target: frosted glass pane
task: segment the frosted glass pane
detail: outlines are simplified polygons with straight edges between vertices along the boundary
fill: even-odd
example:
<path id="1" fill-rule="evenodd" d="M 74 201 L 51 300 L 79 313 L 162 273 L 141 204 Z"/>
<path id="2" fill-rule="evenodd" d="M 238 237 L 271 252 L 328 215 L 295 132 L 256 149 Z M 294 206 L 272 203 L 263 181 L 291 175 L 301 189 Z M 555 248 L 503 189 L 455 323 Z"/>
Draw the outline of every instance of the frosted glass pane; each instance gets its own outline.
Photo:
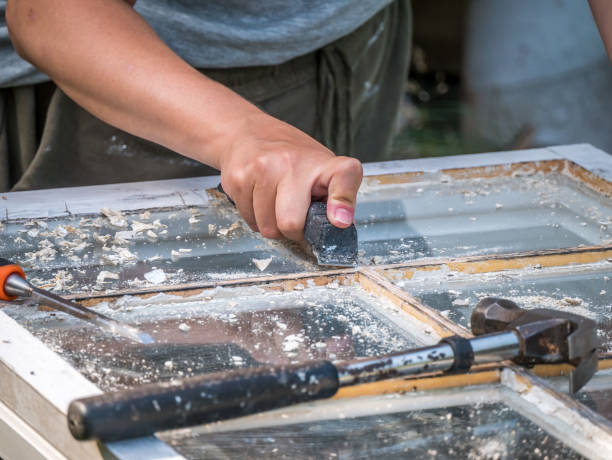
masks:
<path id="1" fill-rule="evenodd" d="M 509 298 L 525 308 L 547 308 L 558 309 L 583 315 L 596 320 L 601 349 L 607 352 L 612 351 L 612 275 L 612 262 L 551 268 L 529 268 L 522 270 L 512 270 L 472 275 L 444 270 L 429 272 L 423 272 L 411 280 L 396 279 L 398 285 L 418 298 L 424 303 L 440 311 L 444 316 L 468 328 L 470 317 L 474 307 L 481 298 L 489 296 Z"/>
<path id="2" fill-rule="evenodd" d="M 130 213 L 112 219 L 102 215 L 80 216 L 42 220 L 7 222 L 0 230 L 0 254 L 21 264 L 34 284 L 62 292 L 86 292 L 154 285 L 155 283 L 174 284 L 197 281 L 212 281 L 317 270 L 316 266 L 294 246 L 288 243 L 264 239 L 244 225 L 227 201 L 223 200 L 219 206 L 213 207 Z"/>
<path id="3" fill-rule="evenodd" d="M 219 288 L 189 297 L 179 295 L 159 294 L 145 299 L 127 296 L 99 304 L 95 309 L 116 319 L 136 325 L 153 336 L 158 343 L 139 346 L 124 339 L 112 337 L 88 324 L 61 313 L 38 311 L 33 307 L 13 305 L 5 307 L 3 311 L 15 319 L 52 349 L 61 355 L 88 378 L 105 390 L 223 370 L 272 363 L 278 364 L 325 358 L 331 360 L 383 354 L 436 342 L 440 339 L 431 329 L 419 323 L 412 322 L 392 303 L 376 298 L 356 285 L 342 286 L 335 281 L 325 286 L 310 286 L 300 290 L 281 292 L 255 287 Z"/>
<path id="4" fill-rule="evenodd" d="M 500 403 L 490 403 L 455 407 L 420 410 L 399 413 L 277 426 L 222 433 L 209 433 L 188 437 L 189 430 L 163 436 L 164 440 L 189 459 L 233 459 L 262 458 L 297 459 L 329 459 L 340 458 L 363 459 L 379 458 L 500 459 L 573 459 L 582 457 L 534 424 L 507 406 Z"/>
<path id="5" fill-rule="evenodd" d="M 356 216 L 363 263 L 396 263 L 426 257 L 442 257 L 514 252 L 578 246 L 582 244 L 599 244 L 612 238 L 612 202 L 606 197 L 594 192 L 571 178 L 558 174 L 535 173 L 510 177 L 456 180 L 446 176 L 434 175 L 421 182 L 397 185 L 364 185 L 360 193 Z"/>

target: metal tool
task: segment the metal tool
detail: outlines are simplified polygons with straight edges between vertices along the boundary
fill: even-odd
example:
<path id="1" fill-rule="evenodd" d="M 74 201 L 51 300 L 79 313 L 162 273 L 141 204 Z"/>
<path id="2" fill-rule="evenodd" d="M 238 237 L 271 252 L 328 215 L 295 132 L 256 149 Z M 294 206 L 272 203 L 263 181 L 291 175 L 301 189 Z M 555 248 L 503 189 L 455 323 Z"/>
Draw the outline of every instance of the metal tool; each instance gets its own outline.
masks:
<path id="1" fill-rule="evenodd" d="M 554 363 L 569 362 L 576 367 L 570 378 L 570 391 L 576 391 L 587 382 L 596 370 L 597 360 L 597 335 L 594 321 L 577 315 L 551 310 L 523 310 L 511 301 L 487 297 L 479 303 L 472 315 L 473 333 L 482 335 L 469 339 L 456 336 L 444 338 L 438 345 L 377 357 L 331 363 L 324 360 L 280 366 L 262 367 L 209 374 L 171 382 L 143 385 L 131 389 L 75 400 L 69 405 L 68 422 L 73 436 L 78 439 L 98 439 L 106 441 L 149 435 L 157 431 L 217 421 L 333 396 L 340 387 L 398 377 L 439 371 L 455 373 L 468 371 L 472 365 L 513 359 L 517 364 Z"/>
<path id="2" fill-rule="evenodd" d="M 124 337 L 142 344 L 154 343 L 154 339 L 148 334 L 134 327 L 120 322 L 56 295 L 46 290 L 35 287 L 26 280 L 25 274 L 21 267 L 5 259 L 0 258 L 0 300 L 12 301 L 19 297 L 30 297 L 37 302 L 97 325 L 112 334 Z"/>
<path id="3" fill-rule="evenodd" d="M 327 203 L 314 201 L 309 207 L 306 218 L 304 230 L 304 237 L 307 244 L 307 248 L 316 258 L 318 265 L 348 267 L 355 267 L 358 263 L 358 239 L 357 232 L 354 222 L 348 228 L 339 228 L 333 225 L 327 217 Z M 227 197 L 233 205 L 234 203 L 219 184 L 217 189 Z"/>

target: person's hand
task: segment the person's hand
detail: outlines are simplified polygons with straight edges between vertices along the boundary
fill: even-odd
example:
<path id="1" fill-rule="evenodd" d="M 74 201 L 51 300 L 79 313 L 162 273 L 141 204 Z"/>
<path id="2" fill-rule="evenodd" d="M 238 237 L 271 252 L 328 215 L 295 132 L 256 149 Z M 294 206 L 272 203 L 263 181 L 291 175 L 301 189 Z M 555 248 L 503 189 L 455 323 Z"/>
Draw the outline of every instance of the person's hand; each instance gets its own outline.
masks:
<path id="1" fill-rule="evenodd" d="M 327 212 L 330 223 L 341 228 L 348 227 L 353 221 L 357 193 L 363 174 L 361 163 L 353 158 L 338 156 L 300 130 L 263 113 L 255 113 L 241 121 L 230 142 L 219 158 L 222 187 L 235 203 L 241 215 L 251 228 L 269 238 L 286 238 L 301 241 L 307 211 L 312 199 L 321 199 L 327 196 Z"/>

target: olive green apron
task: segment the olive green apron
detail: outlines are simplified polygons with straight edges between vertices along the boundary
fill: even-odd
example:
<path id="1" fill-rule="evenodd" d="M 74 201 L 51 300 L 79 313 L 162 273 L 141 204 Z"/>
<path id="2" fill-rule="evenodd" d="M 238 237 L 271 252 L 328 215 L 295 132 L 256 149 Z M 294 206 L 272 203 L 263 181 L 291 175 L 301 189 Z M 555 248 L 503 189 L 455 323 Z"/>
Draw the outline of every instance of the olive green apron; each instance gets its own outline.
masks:
<path id="1" fill-rule="evenodd" d="M 411 16 L 409 0 L 399 0 L 388 6 L 352 33 L 314 52 L 276 66 L 203 70 L 204 74 L 226 85 L 270 114 L 295 126 L 313 136 L 338 154 L 354 156 L 363 161 L 383 161 L 389 149 L 409 62 L 411 35 Z M 0 89 L 0 191 L 33 189 L 139 181 L 218 174 L 214 169 L 106 124 L 79 107 L 52 83 Z"/>

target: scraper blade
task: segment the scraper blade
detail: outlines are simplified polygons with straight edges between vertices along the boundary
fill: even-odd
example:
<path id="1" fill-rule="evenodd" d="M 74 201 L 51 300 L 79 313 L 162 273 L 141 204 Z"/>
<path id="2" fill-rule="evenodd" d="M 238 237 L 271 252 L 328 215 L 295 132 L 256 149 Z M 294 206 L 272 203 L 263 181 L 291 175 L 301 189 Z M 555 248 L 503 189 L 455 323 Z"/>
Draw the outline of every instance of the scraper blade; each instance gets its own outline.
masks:
<path id="1" fill-rule="evenodd" d="M 319 265 L 323 265 L 353 267 L 357 265 L 358 261 L 358 238 L 356 228 L 353 222 L 348 228 L 339 228 L 330 223 L 327 217 L 327 204 L 323 202 L 313 202 L 310 206 L 307 215 L 304 230 L 304 235 L 305 239 L 308 243 L 313 254 L 316 258 Z"/>
<path id="2" fill-rule="evenodd" d="M 324 202 L 312 202 L 308 210 L 304 230 L 304 236 L 309 250 L 315 257 L 319 265 L 346 267 L 355 267 L 358 263 L 358 238 L 356 228 L 354 223 L 344 229 L 336 227 L 327 219 L 327 204 Z M 216 188 L 220 192 L 235 206 L 235 203 L 224 190 L 220 183 Z"/>

